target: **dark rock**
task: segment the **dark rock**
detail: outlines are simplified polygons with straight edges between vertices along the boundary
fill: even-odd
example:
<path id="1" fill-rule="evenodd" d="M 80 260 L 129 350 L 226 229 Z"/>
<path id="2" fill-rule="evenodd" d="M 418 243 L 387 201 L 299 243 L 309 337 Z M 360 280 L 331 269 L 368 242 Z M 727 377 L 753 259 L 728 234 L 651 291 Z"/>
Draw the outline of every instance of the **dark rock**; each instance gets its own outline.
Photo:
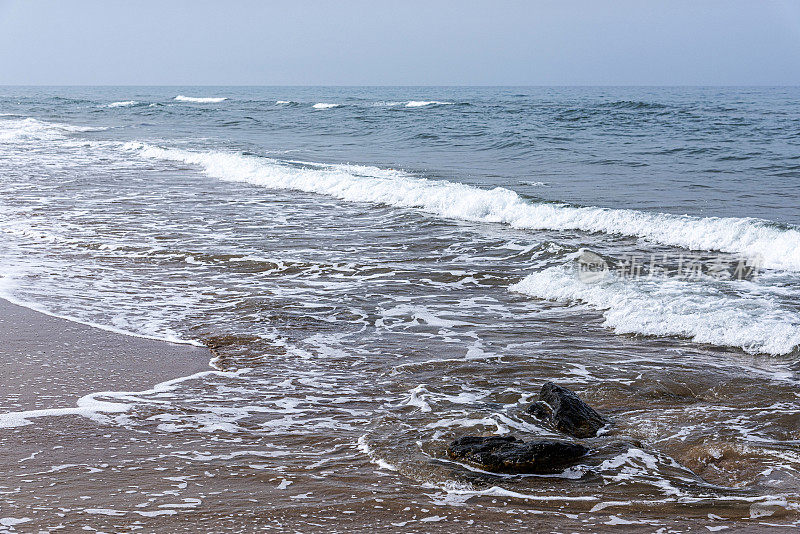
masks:
<path id="1" fill-rule="evenodd" d="M 552 382 L 547 382 L 543 386 L 539 396 L 539 400 L 528 408 L 528 413 L 541 420 L 557 430 L 569 435 L 581 438 L 594 437 L 600 429 L 608 424 L 609 420 L 600 414 L 583 401 L 573 392 Z"/>
<path id="2" fill-rule="evenodd" d="M 582 445 L 559 441 L 543 440 L 525 442 L 513 436 L 494 436 L 490 437 L 466 436 L 453 441 L 448 448 L 448 453 L 451 458 L 468 462 L 490 471 L 506 473 L 544 473 L 568 466 L 586 454 L 589 450 Z"/>
<path id="3" fill-rule="evenodd" d="M 549 419 L 552 413 L 551 407 L 542 401 L 538 401 L 533 404 L 529 406 L 527 411 L 536 418 L 541 420 L 545 420 Z"/>

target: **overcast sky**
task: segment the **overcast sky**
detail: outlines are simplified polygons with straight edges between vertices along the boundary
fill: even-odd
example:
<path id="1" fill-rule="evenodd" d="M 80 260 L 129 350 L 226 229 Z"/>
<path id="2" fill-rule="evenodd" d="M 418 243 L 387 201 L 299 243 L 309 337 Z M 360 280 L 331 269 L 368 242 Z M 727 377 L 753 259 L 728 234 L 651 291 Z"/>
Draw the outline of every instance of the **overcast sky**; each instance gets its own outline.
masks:
<path id="1" fill-rule="evenodd" d="M 800 1 L 796 0 L 531 1 L 408 0 L 268 1 L 75 0 L 71 1 L 0 0 L 0 84 L 51 84 L 376 85 L 800 85 Z"/>

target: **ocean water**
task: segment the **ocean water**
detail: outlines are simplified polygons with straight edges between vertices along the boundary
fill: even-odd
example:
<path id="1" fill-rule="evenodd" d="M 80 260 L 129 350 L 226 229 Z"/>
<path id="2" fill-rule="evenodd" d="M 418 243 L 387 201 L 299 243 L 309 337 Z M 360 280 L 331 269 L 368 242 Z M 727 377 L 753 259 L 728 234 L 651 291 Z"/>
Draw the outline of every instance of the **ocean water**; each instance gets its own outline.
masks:
<path id="1" fill-rule="evenodd" d="M 127 334 L 215 347 L 214 372 L 132 394 L 95 397 L 81 413 L 117 432 L 139 436 L 152 454 L 127 458 L 143 470 L 178 469 L 206 491 L 201 498 L 184 487 L 180 496 L 200 501 L 178 512 L 223 518 L 240 513 L 231 498 L 257 498 L 247 506 L 306 529 L 341 524 L 355 509 L 364 525 L 393 520 L 398 528 L 436 524 L 513 529 L 545 514 L 549 525 L 602 529 L 607 523 L 684 530 L 731 520 L 788 524 L 798 522 L 800 285 L 800 88 L 300 88 L 186 87 L 4 88 L 0 88 L 0 295 L 38 310 Z M 569 386 L 615 421 L 609 434 L 584 441 L 593 450 L 583 463 L 554 476 L 493 476 L 447 460 L 444 447 L 455 437 L 477 433 L 556 437 L 524 412 L 547 379 Z M 0 426 L 52 424 L 52 416 L 0 414 Z M 226 473 L 226 499 L 213 498 L 218 473 Z M 601 272 L 587 277 L 586 257 L 602 262 Z"/>

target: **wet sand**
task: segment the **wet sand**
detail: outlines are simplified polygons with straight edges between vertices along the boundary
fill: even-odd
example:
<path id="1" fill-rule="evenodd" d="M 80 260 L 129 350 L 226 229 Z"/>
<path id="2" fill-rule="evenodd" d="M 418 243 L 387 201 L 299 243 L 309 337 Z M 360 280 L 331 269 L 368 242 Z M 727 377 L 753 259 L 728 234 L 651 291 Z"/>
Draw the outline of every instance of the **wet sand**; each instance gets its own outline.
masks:
<path id="1" fill-rule="evenodd" d="M 450 532 L 509 531 L 548 526 L 554 518 L 531 516 L 511 527 L 503 509 L 429 504 L 406 483 L 379 471 L 355 446 L 347 465 L 331 466 L 341 472 L 342 483 L 338 491 L 317 493 L 313 503 L 296 498 L 316 490 L 313 480 L 295 482 L 297 490 L 287 493 L 287 480 L 280 476 L 287 458 L 222 441 L 208 460 L 177 449 L 193 442 L 199 447 L 214 447 L 215 436 L 180 441 L 174 434 L 138 432 L 119 423 L 108 424 L 77 415 L 37 417 L 28 424 L 0 429 L 0 532 L 68 531 L 221 532 L 301 531 L 306 532 L 368 532 L 377 529 L 408 532 L 427 532 L 433 524 Z M 95 391 L 142 391 L 160 382 L 209 370 L 210 352 L 204 348 L 136 338 L 45 315 L 0 299 L 0 401 L 3 413 L 73 407 L 79 398 Z M 346 482 L 350 478 L 374 477 L 377 489 L 370 495 L 357 494 Z M 243 461 L 234 469 L 228 461 L 215 464 L 214 459 L 240 456 Z M 558 523 L 580 525 L 558 514 Z M 264 474 L 255 476 L 241 472 L 255 469 Z"/>
<path id="2" fill-rule="evenodd" d="M 209 369 L 210 352 L 205 348 L 181 344 L 175 344 L 118 334 L 67 320 L 45 315 L 0 299 L 0 408 L 3 412 L 73 407 L 77 399 L 89 393 L 100 391 L 138 391 L 170 379 L 186 376 Z"/>
<path id="3" fill-rule="evenodd" d="M 650 511 L 643 517 L 619 518 L 613 510 L 589 511 L 598 501 L 563 503 L 516 503 L 492 493 L 459 499 L 373 463 L 357 443 L 334 445 L 324 440 L 291 440 L 293 447 L 278 448 L 267 439 L 234 433 L 169 429 L 176 407 L 160 408 L 156 402 L 131 414 L 111 414 L 108 422 L 75 415 L 36 418 L 31 424 L 0 429 L 0 532 L 66 531 L 223 532 L 299 531 L 304 532 L 371 532 L 377 529 L 400 532 L 511 532 L 540 531 L 651 532 L 664 525 L 674 532 L 691 531 L 700 526 L 693 519 Z M 44 315 L 0 300 L 0 351 L 2 412 L 73 407 L 79 398 L 94 391 L 142 391 L 166 380 L 208 370 L 208 349 L 148 340 L 113 333 Z M 727 532 L 769 530 L 768 525 L 726 521 Z M 309 459 L 333 445 L 339 452 L 338 457 L 315 461 Z M 362 489 L 364 479 L 373 481 L 369 492 Z M 137 424 L 127 425 L 126 417 L 136 418 Z"/>

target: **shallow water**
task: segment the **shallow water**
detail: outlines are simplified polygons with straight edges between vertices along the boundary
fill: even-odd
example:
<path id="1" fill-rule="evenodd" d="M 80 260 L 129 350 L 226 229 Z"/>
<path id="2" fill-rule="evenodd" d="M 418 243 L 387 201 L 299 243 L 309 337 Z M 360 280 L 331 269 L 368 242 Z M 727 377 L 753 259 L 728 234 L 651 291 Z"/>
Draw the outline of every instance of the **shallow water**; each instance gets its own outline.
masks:
<path id="1" fill-rule="evenodd" d="M 347 524 L 350 510 L 370 510 L 357 524 L 404 523 L 401 528 L 423 528 L 427 522 L 515 527 L 535 520 L 551 528 L 625 526 L 686 530 L 703 521 L 714 528 L 729 520 L 782 524 L 797 523 L 798 455 L 797 357 L 800 344 L 800 189 L 798 89 L 534 88 L 127 88 L 3 88 L 0 92 L 0 292 L 15 302 L 114 330 L 166 340 L 205 343 L 215 347 L 217 373 L 134 396 L 107 398 L 130 408 L 125 414 L 99 413 L 91 423 L 117 436 L 138 435 L 142 443 L 110 462 L 141 467 L 149 484 L 160 485 L 154 466 L 167 467 L 209 489 L 221 482 L 208 474 L 229 473 L 225 490 L 242 499 L 257 497 L 253 510 L 303 526 Z M 450 439 L 467 434 L 513 433 L 521 437 L 554 436 L 524 412 L 547 379 L 569 386 L 616 422 L 608 435 L 583 441 L 593 450 L 585 462 L 554 476 L 498 477 L 449 461 L 443 451 Z M 238 513 L 228 500 L 182 495 L 202 502 L 177 512 L 224 517 Z M 589 249 L 610 265 L 599 280 L 586 280 L 578 262 Z M 58 418 L 30 418 L 28 432 L 58 426 Z M 756 262 L 755 275 L 738 279 L 733 270 L 741 261 Z M 641 277 L 626 274 L 623 261 L 635 258 L 646 265 Z M 724 277 L 707 269 L 716 263 L 731 269 Z M 695 277 L 682 275 L 689 264 L 703 267 Z M 309 523 L 291 511 L 301 500 Z M 129 514 L 122 498 L 108 506 Z"/>

